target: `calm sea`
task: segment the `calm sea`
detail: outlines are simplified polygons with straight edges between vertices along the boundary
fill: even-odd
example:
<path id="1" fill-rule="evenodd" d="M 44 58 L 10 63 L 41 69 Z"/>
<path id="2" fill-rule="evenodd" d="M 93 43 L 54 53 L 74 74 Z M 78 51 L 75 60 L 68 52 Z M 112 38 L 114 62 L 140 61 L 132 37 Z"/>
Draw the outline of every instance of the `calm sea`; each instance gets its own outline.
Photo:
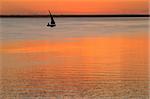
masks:
<path id="1" fill-rule="evenodd" d="M 128 17 L 124 18 L 83 18 L 55 18 L 56 24 L 57 26 L 53 28 L 46 27 L 49 18 L 1 18 L 0 21 L 1 28 L 0 31 L 0 56 L 0 75 L 1 73 L 0 82 L 0 98 L 3 99 L 149 99 L 149 92 L 148 84 L 149 86 L 148 67 L 148 39 L 149 41 L 148 32 L 148 18 L 138 18 L 134 17 L 132 18 Z"/>

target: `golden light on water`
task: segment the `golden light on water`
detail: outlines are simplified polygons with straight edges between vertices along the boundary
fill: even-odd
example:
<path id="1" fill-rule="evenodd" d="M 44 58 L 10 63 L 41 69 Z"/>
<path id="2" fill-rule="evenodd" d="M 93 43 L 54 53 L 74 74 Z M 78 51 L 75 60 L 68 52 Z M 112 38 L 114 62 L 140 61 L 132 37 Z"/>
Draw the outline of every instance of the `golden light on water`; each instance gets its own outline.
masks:
<path id="1" fill-rule="evenodd" d="M 46 62 L 46 70 L 51 68 L 52 70 L 53 64 L 55 68 L 58 67 L 62 69 L 64 68 L 59 67 L 60 65 L 65 66 L 72 66 L 72 68 L 80 68 L 75 66 L 77 65 L 81 65 L 81 68 L 87 69 L 86 70 L 87 73 L 91 73 L 103 71 L 118 71 L 122 72 L 122 68 L 126 69 L 128 65 L 133 65 L 139 62 L 140 63 L 146 64 L 148 60 L 147 61 L 148 55 L 147 56 L 148 50 L 148 38 L 145 36 L 136 36 L 130 37 L 126 36 L 128 37 L 96 37 L 76 38 L 71 38 L 65 39 L 62 41 L 32 41 L 26 41 L 10 43 L 7 43 L 1 47 L 1 53 L 10 54 L 23 54 L 23 56 L 18 56 L 17 61 L 27 62 L 26 61 Z M 143 71 L 141 70 L 146 70 L 147 66 L 145 67 L 143 66 L 141 67 L 142 66 L 138 67 L 139 72 L 148 73 Z M 67 69 L 62 70 L 63 73 L 64 72 L 68 72 L 71 70 Z M 52 61 L 54 58 L 54 62 L 50 63 L 49 62 L 53 57 Z M 126 66 L 126 60 L 128 64 L 130 60 L 132 62 Z M 60 62 L 57 62 L 57 58 L 58 60 Z M 81 70 L 81 72 L 86 73 Z M 137 74 L 139 73 L 136 70 Z M 82 65 L 86 66 L 82 67 Z M 24 56 L 27 55 L 28 57 Z M 52 73 L 47 72 L 50 74 Z"/>
<path id="2" fill-rule="evenodd" d="M 1 67 L 0 70 L 1 74 L 0 83 L 0 97 L 8 99 L 13 98 L 17 99 L 32 98 L 42 98 L 67 99 L 74 99 L 96 99 L 103 98 L 128 99 L 134 98 L 137 99 L 148 99 L 149 95 L 149 90 L 148 65 L 149 67 L 148 58 L 149 47 L 148 24 L 148 17 L 137 17 L 97 18 L 85 18 L 55 18 L 58 25 L 54 28 L 50 28 L 46 27 L 47 22 L 50 18 L 2 18 L 2 31 L 0 47 L 0 53 L 1 57 L 0 63 Z M 97 2 L 99 1 L 94 1 L 88 0 L 88 2 Z M 34 2 L 29 0 L 23 2 Z M 67 1 L 70 2 L 75 2 L 73 1 Z"/>

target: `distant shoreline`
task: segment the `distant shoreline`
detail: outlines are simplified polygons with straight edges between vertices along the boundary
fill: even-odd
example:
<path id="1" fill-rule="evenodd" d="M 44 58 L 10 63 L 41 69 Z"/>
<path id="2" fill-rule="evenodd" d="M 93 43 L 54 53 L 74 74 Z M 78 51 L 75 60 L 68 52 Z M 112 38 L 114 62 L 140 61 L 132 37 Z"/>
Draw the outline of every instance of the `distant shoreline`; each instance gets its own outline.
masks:
<path id="1" fill-rule="evenodd" d="M 52 15 L 55 17 L 150 17 L 150 15 L 145 15 L 137 14 L 131 15 L 133 14 L 129 14 L 127 15 Z M 49 15 L 0 15 L 0 18 L 40 18 L 49 17 Z"/>

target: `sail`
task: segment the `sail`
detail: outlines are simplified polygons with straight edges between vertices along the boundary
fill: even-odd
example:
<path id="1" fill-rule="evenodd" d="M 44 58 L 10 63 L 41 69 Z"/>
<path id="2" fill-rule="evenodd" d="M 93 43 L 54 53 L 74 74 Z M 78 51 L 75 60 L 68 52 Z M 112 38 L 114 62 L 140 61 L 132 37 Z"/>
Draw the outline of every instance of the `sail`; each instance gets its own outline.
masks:
<path id="1" fill-rule="evenodd" d="M 51 24 L 55 24 L 55 22 L 52 15 L 50 11 L 49 11 L 51 19 Z"/>

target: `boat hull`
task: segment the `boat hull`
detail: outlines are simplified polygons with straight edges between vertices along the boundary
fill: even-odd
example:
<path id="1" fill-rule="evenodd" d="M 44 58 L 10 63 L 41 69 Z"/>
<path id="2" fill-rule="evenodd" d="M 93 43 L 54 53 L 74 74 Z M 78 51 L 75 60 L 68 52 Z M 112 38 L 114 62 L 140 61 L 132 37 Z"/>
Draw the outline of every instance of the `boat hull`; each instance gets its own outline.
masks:
<path id="1" fill-rule="evenodd" d="M 54 24 L 50 24 L 52 25 L 47 25 L 47 27 L 55 27 L 57 25 Z"/>

